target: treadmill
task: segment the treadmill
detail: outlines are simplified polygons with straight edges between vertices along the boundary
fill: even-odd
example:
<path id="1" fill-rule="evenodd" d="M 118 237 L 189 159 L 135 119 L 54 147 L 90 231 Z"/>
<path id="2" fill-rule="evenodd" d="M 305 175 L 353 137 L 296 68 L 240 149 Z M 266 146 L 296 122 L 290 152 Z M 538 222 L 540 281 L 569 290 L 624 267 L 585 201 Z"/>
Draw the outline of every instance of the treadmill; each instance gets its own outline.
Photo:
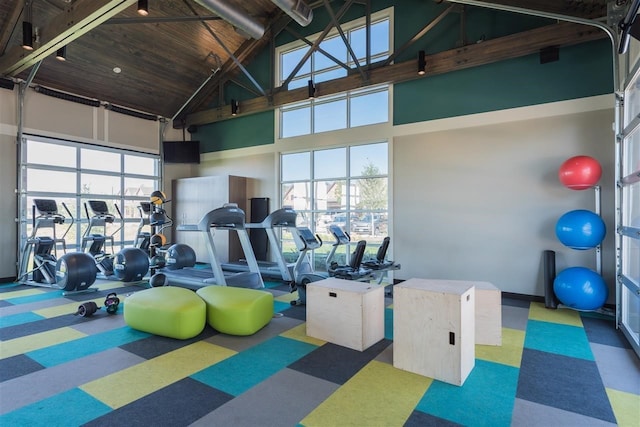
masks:
<path id="1" fill-rule="evenodd" d="M 173 270 L 166 268 L 159 270 L 166 275 L 169 285 L 174 285 L 196 290 L 202 287 L 213 285 L 217 285 L 258 289 L 264 288 L 264 283 L 260 274 L 258 266 L 245 226 L 245 212 L 235 204 L 229 203 L 205 214 L 198 224 L 184 225 L 177 226 L 178 231 L 200 232 L 206 240 L 210 263 L 210 268 L 188 267 Z M 248 271 L 231 274 L 225 274 L 222 269 L 214 242 L 214 233 L 219 230 L 237 233 L 245 257 L 248 265 Z"/>
<path id="2" fill-rule="evenodd" d="M 260 272 L 264 278 L 269 278 L 281 280 L 288 282 L 294 282 L 293 269 L 296 263 L 287 263 L 284 257 L 280 241 L 276 233 L 276 228 L 288 228 L 295 235 L 297 212 L 290 207 L 285 207 L 275 211 L 270 214 L 260 223 L 249 223 L 245 224 L 245 229 L 264 229 L 268 238 L 270 251 L 276 262 L 262 261 L 257 261 Z M 246 259 L 233 262 L 223 263 L 222 270 L 230 272 L 238 272 L 249 271 L 249 266 Z"/>

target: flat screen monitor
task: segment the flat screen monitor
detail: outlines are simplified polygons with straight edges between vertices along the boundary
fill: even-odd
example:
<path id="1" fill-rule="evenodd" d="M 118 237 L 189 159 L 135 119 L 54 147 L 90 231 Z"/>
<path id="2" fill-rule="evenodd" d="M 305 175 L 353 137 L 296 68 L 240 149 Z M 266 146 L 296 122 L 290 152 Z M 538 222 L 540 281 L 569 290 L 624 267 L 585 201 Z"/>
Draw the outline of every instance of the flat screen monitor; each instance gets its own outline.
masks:
<path id="1" fill-rule="evenodd" d="M 199 141 L 163 141 L 163 161 L 168 164 L 185 163 L 200 163 L 200 145 Z"/>

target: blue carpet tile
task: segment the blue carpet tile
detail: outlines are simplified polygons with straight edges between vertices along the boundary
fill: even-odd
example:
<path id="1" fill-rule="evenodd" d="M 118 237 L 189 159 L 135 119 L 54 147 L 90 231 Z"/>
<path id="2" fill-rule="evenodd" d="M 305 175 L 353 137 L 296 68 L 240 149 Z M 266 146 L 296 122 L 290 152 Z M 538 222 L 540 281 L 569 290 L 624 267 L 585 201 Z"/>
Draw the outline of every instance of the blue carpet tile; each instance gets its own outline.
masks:
<path id="1" fill-rule="evenodd" d="M 516 397 L 549 406 L 615 423 L 615 418 L 595 362 L 587 360 L 525 348 L 523 353 Z"/>
<path id="2" fill-rule="evenodd" d="M 0 382 L 8 381 L 8 380 L 32 373 L 45 368 L 44 366 L 38 363 L 26 355 L 23 354 L 0 360 Z"/>
<path id="3" fill-rule="evenodd" d="M 419 411 L 413 411 L 413 412 L 405 423 L 403 427 L 457 427 L 463 425 L 444 419 Z"/>
<path id="4" fill-rule="evenodd" d="M 12 285 L 0 287 L 0 341 L 0 427 L 45 426 L 229 426 L 342 427 L 340 420 L 360 419 L 377 410 L 391 422 L 353 424 L 364 427 L 538 426 L 543 427 L 588 426 L 640 426 L 633 412 L 634 405 L 640 408 L 640 361 L 610 317 L 580 312 L 580 321 L 570 324 L 541 321 L 541 305 L 505 295 L 502 299 L 502 346 L 475 346 L 475 366 L 461 387 L 393 368 L 393 330 L 394 316 L 392 296 L 385 298 L 383 339 L 361 352 L 306 336 L 306 306 L 292 306 L 286 301 L 274 301 L 275 316 L 265 328 L 250 336 L 228 336 L 208 326 L 195 338 L 180 340 L 153 335 L 129 328 L 124 319 L 127 295 L 144 289 L 138 285 L 110 283 L 111 290 L 61 297 L 61 290 Z M 82 301 L 102 299 L 114 291 L 122 301 L 115 315 L 101 311 L 86 319 L 72 314 Z M 266 289 L 277 297 L 290 292 L 286 284 L 271 281 Z M 112 402 L 136 390 L 138 384 L 145 391 L 118 405 Z M 168 381 L 156 381 L 166 373 Z M 183 374 L 173 376 L 172 367 Z M 553 320 L 557 314 L 545 312 Z"/>
<path id="5" fill-rule="evenodd" d="M 210 328 L 205 328 L 199 335 L 193 338 L 185 340 L 180 340 L 154 335 L 149 335 L 145 338 L 126 343 L 119 346 L 120 348 L 138 356 L 148 360 L 169 352 L 186 346 L 195 342 L 209 338 L 218 332 Z"/>
<path id="6" fill-rule="evenodd" d="M 386 348 L 392 343 L 384 339 L 362 352 L 333 344 L 327 343 L 317 349 L 304 357 L 291 364 L 289 368 L 338 384 L 343 384 L 364 366 L 380 354 Z"/>
<path id="7" fill-rule="evenodd" d="M 104 427 L 123 426 L 185 426 L 195 421 L 234 398 L 234 396 L 215 389 L 191 378 L 186 378 L 95 419 L 83 425 L 89 427 L 106 426 Z"/>

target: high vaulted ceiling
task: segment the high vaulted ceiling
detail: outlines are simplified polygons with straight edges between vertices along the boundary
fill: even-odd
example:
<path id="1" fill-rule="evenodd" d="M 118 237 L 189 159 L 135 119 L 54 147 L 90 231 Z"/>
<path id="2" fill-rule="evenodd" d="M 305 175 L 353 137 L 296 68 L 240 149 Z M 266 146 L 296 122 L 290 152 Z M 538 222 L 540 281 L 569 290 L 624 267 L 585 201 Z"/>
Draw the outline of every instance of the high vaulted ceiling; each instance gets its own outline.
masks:
<path id="1" fill-rule="evenodd" d="M 148 17 L 137 14 L 137 0 L 1 0 L 0 6 L 0 76 L 97 100 L 103 103 L 167 118 L 177 117 L 173 126 L 211 123 L 229 116 L 224 107 L 210 108 L 211 102 L 221 98 L 223 83 L 235 80 L 240 73 L 251 78 L 244 66 L 281 31 L 287 27 L 298 33 L 301 26 L 271 0 L 196 1 L 192 0 L 150 0 Z M 440 73 L 538 52 L 544 47 L 569 45 L 606 37 L 605 31 L 578 23 L 562 23 L 440 53 L 432 57 L 432 73 Z M 480 0 L 475 2 L 511 7 L 583 19 L 599 19 L 606 24 L 607 0 Z M 359 70 L 345 78 L 323 83 L 323 94 L 384 82 L 404 81 L 416 77 L 414 60 Z M 306 97 L 301 89 L 288 91 L 284 88 L 263 87 L 254 98 L 245 102 L 243 112 L 261 111 Z M 265 30 L 257 40 L 222 18 L 223 12 L 216 13 L 200 3 L 221 3 Z M 307 0 L 311 8 L 331 8 L 331 13 L 352 3 L 366 4 L 369 0 Z M 22 23 L 30 14 L 34 29 L 34 49 L 30 52 L 22 48 Z M 66 62 L 55 60 L 56 49 L 66 45 Z M 425 17 L 424 33 L 437 24 L 434 19 Z M 396 40 L 396 45 L 405 46 L 415 42 L 420 34 L 410 40 Z M 296 4 L 296 0 L 279 0 L 279 3 Z M 447 1 L 439 0 L 442 6 L 446 11 Z M 454 12 L 461 13 L 460 5 L 456 5 Z"/>

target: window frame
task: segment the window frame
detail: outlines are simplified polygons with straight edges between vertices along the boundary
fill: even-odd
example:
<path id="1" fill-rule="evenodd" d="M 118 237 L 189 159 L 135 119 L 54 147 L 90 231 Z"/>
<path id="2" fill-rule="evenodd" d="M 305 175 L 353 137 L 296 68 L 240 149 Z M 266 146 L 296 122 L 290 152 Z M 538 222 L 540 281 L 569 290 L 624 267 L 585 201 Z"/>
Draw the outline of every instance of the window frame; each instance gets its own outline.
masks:
<path id="1" fill-rule="evenodd" d="M 111 201 L 117 205 L 124 217 L 122 223 L 116 214 L 114 242 L 114 249 L 134 244 L 135 237 L 127 239 L 127 231 L 134 225 L 141 225 L 141 217 L 127 216 L 125 206 L 131 206 L 131 202 L 138 204 L 142 201 L 148 201 L 148 195 L 133 195 L 125 194 L 126 188 L 125 184 L 128 179 L 138 179 L 152 181 L 154 190 L 162 187 L 162 168 L 160 155 L 127 149 L 107 147 L 101 145 L 78 142 L 29 134 L 23 134 L 20 147 L 18 186 L 19 226 L 18 251 L 21 251 L 29 234 L 32 221 L 32 208 L 28 201 L 30 198 L 75 199 L 75 208 L 71 211 L 74 221 L 71 235 L 75 234 L 75 241 L 66 242 L 67 250 L 80 250 L 82 239 L 82 234 L 88 225 L 83 203 L 88 199 Z M 29 162 L 29 142 L 43 143 L 66 148 L 71 147 L 75 152 L 74 166 L 63 166 Z M 29 188 L 28 175 L 29 170 L 71 173 L 75 174 L 75 187 L 73 191 L 54 191 L 39 189 L 33 190 Z M 93 150 L 108 153 L 113 153 L 119 156 L 118 171 L 82 168 L 82 150 Z M 82 178 L 86 175 L 101 176 L 119 179 L 119 189 L 114 194 L 86 193 L 82 192 Z M 127 156 L 152 159 L 153 174 L 125 172 Z M 63 207 L 59 206 L 60 213 L 67 216 Z M 59 231 L 63 231 L 68 226 L 61 225 Z"/>
<path id="2" fill-rule="evenodd" d="M 375 86 L 356 89 L 323 97 L 322 96 L 281 106 L 276 111 L 276 139 L 292 138 L 326 132 L 348 129 L 355 127 L 374 125 L 388 123 L 391 119 L 390 109 L 391 101 L 391 88 L 389 84 Z M 352 99 L 358 97 L 382 92 L 387 92 L 387 116 L 386 121 L 361 124 L 352 127 L 351 118 Z M 315 105 L 321 106 L 327 103 L 344 99 L 346 103 L 346 126 L 324 130 L 316 131 L 316 122 Z M 298 50 L 306 52 L 305 48 L 311 48 L 300 39 L 275 48 L 274 73 L 274 85 L 279 88 L 288 76 L 281 75 L 283 71 L 283 59 L 284 55 Z M 337 70 L 344 69 L 340 64 L 334 63 L 318 70 L 314 69 L 315 55 L 324 55 L 316 50 L 308 59 L 309 65 L 309 71 L 296 76 L 289 82 L 289 89 L 306 86 L 308 80 L 314 80 L 317 84 L 315 74 L 323 74 Z M 386 59 L 393 52 L 393 7 L 385 9 L 371 14 L 371 26 L 388 20 L 388 50 L 371 56 L 371 61 Z M 309 126 L 306 131 L 284 136 L 284 115 L 289 112 L 308 109 L 308 119 Z M 366 18 L 362 17 L 340 25 L 343 31 L 348 38 L 352 32 L 362 29 L 366 24 Z M 356 65 L 345 46 L 346 58 L 345 64 L 353 70 Z M 338 32 L 334 27 L 327 35 L 323 41 L 337 37 L 341 38 Z M 312 42 L 318 39 L 320 32 L 306 38 Z M 361 62 L 367 58 L 358 58 L 361 67 L 366 65 Z"/>
<path id="3" fill-rule="evenodd" d="M 328 147 L 319 147 L 296 151 L 284 152 L 279 153 L 279 168 L 278 173 L 279 201 L 282 206 L 291 205 L 285 201 L 284 187 L 288 185 L 304 185 L 309 195 L 309 200 L 305 202 L 306 208 L 300 209 L 296 206 L 292 206 L 299 214 L 298 226 L 308 226 L 314 233 L 327 234 L 325 230 L 318 230 L 318 225 L 323 217 L 329 217 L 336 218 L 340 216 L 345 218 L 344 231 L 351 233 L 351 223 L 358 222 L 357 218 L 368 215 L 375 218 L 384 218 L 385 229 L 383 234 L 374 229 L 370 230 L 371 234 L 367 239 L 367 256 L 373 258 L 384 236 L 388 234 L 391 225 L 390 210 L 391 200 L 390 143 L 386 138 L 366 143 L 346 144 Z M 363 148 L 368 145 L 377 145 L 386 144 L 386 171 L 375 175 L 363 175 L 361 171 L 352 172 L 351 152 L 353 148 Z M 386 209 L 363 208 L 357 207 L 353 200 L 355 196 L 353 188 L 353 182 L 369 178 L 386 179 Z M 316 153 L 336 149 L 345 149 L 345 174 L 340 176 L 318 176 L 315 172 L 315 159 Z M 345 200 L 337 211 L 327 205 L 325 210 L 318 207 L 316 191 L 316 186 L 328 181 L 344 182 L 345 193 L 343 196 Z M 298 176 L 287 180 L 283 179 L 284 173 L 284 156 L 308 154 L 309 177 Z M 332 242 L 326 241 L 322 250 L 313 251 L 311 255 L 318 272 L 321 265 L 317 264 L 316 252 L 328 252 Z M 350 253 L 354 244 L 363 236 L 354 236 L 354 241 L 337 254 L 342 257 Z M 283 233 L 282 238 L 283 247 L 290 246 L 293 240 L 289 233 Z M 380 241 L 375 240 L 378 236 Z"/>

